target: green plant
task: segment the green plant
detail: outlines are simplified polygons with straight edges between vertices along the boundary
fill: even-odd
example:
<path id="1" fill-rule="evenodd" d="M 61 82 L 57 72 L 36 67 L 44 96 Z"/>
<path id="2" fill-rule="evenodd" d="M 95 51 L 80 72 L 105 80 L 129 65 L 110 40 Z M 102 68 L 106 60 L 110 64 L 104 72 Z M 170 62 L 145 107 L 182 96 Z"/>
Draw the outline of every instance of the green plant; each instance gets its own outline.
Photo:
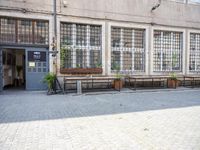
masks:
<path id="1" fill-rule="evenodd" d="M 170 72 L 170 76 L 169 79 L 173 80 L 177 80 L 177 76 L 176 73 L 172 72 L 171 74 Z"/>
<path id="2" fill-rule="evenodd" d="M 16 66 L 17 74 L 18 78 L 20 74 L 20 73 L 23 68 L 23 66 L 18 66 L 20 65 Z"/>
<path id="3" fill-rule="evenodd" d="M 49 91 L 50 90 L 54 89 L 53 88 L 53 85 L 56 78 L 56 75 L 53 73 L 49 73 L 47 74 L 46 74 L 43 80 L 44 83 L 47 83 Z"/>
<path id="4" fill-rule="evenodd" d="M 116 70 L 116 74 L 115 75 L 116 80 L 122 80 L 120 79 L 124 76 L 120 73 L 120 65 L 118 64 L 114 64 L 113 67 L 114 70 Z"/>
<path id="5" fill-rule="evenodd" d="M 101 68 L 102 66 L 102 64 L 101 63 L 97 63 L 96 66 L 96 68 Z"/>

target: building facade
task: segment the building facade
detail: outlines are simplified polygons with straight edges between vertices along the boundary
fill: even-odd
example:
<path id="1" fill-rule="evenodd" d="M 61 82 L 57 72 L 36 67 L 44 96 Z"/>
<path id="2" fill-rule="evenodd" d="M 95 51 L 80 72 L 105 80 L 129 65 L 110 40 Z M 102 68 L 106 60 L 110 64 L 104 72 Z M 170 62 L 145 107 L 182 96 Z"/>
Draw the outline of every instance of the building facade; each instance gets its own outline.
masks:
<path id="1" fill-rule="evenodd" d="M 44 75 L 48 72 L 56 72 L 58 76 L 69 75 L 69 76 L 90 74 L 107 75 L 113 75 L 119 70 L 122 74 L 137 75 L 168 75 L 171 71 L 181 75 L 192 74 L 200 74 L 200 0 L 100 0 L 96 1 L 90 0 L 56 0 L 56 7 L 57 11 L 56 28 L 54 24 L 55 19 L 53 14 L 54 6 L 54 0 L 48 0 L 41 1 L 37 0 L 2 0 L 0 3 L 0 67 L 1 72 L 0 86 L 24 84 L 27 90 L 33 90 L 44 89 L 45 87 L 41 81 Z M 50 52 L 55 42 L 58 53 L 56 57 L 52 57 Z M 55 28 L 58 35 L 54 34 Z"/>

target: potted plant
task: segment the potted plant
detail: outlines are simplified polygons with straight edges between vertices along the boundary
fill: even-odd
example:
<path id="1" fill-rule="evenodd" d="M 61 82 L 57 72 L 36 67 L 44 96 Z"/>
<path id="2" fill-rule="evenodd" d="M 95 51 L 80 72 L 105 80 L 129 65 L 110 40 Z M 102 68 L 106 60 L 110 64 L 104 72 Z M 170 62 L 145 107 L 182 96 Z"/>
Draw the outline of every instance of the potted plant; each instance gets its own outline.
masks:
<path id="1" fill-rule="evenodd" d="M 116 70 L 117 71 L 115 75 L 114 85 L 114 89 L 121 91 L 119 90 L 122 89 L 123 85 L 122 79 L 123 75 L 121 74 L 120 73 L 120 66 L 119 65 L 115 65 L 114 70 Z"/>
<path id="2" fill-rule="evenodd" d="M 43 81 L 45 82 L 43 83 L 46 83 L 48 87 L 48 91 L 47 94 L 52 94 L 54 91 L 54 84 L 56 79 L 56 75 L 53 73 L 49 73 L 47 74 L 46 74 Z"/>
<path id="3" fill-rule="evenodd" d="M 17 75 L 17 79 L 21 78 L 20 77 L 20 73 L 23 68 L 22 66 L 16 66 Z"/>
<path id="4" fill-rule="evenodd" d="M 176 73 L 175 74 L 174 72 L 170 74 L 170 76 L 167 81 L 168 88 L 176 88 L 178 85 L 178 81 Z"/>

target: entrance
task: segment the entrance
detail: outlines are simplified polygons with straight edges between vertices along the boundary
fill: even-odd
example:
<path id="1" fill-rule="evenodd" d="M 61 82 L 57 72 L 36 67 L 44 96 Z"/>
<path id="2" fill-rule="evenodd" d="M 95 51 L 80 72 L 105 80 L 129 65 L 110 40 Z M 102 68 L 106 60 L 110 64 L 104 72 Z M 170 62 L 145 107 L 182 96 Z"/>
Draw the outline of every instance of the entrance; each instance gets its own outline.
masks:
<path id="1" fill-rule="evenodd" d="M 49 70 L 48 69 L 49 65 L 48 64 L 48 56 L 47 49 L 45 48 L 21 48 L 4 47 L 0 48 L 0 91 L 4 90 L 8 90 L 12 89 L 17 90 L 42 90 L 47 89 L 47 86 L 43 83 L 43 79 L 46 74 L 47 74 Z"/>
<path id="2" fill-rule="evenodd" d="M 25 89 L 26 78 L 25 75 L 26 70 L 25 63 L 25 50 L 23 49 L 2 49 L 2 70 L 2 76 L 3 74 L 2 83 L 3 89 Z"/>

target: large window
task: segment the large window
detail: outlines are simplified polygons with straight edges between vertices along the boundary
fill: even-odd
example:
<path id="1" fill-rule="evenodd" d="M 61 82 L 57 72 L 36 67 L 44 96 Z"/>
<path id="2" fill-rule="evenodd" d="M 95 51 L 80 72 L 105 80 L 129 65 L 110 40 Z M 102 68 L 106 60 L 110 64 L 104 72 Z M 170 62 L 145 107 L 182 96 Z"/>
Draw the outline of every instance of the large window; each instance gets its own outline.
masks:
<path id="1" fill-rule="evenodd" d="M 154 71 L 181 71 L 182 69 L 182 51 L 183 53 L 182 46 L 182 33 L 178 32 L 164 31 L 155 30 L 154 33 L 154 46 L 153 57 Z"/>
<path id="2" fill-rule="evenodd" d="M 120 27 L 112 27 L 111 30 L 111 46 L 112 50 L 111 55 L 111 71 L 114 72 L 119 71 L 122 73 L 145 72 L 145 30 L 143 29 L 124 28 Z"/>
<path id="3" fill-rule="evenodd" d="M 36 20 L 24 19 L 12 18 L 8 18 L 0 17 L 0 43 L 13 44 L 29 44 L 44 45 L 48 45 L 49 41 L 49 25 L 48 21 Z"/>
<path id="4" fill-rule="evenodd" d="M 102 68 L 102 43 L 101 39 L 102 35 L 101 33 L 102 31 L 101 26 L 97 25 L 80 24 L 70 23 L 61 23 L 61 68 L 67 69 L 68 68 Z"/>
<path id="5" fill-rule="evenodd" d="M 189 68 L 190 72 L 200 72 L 200 33 L 190 33 L 190 57 Z"/>

